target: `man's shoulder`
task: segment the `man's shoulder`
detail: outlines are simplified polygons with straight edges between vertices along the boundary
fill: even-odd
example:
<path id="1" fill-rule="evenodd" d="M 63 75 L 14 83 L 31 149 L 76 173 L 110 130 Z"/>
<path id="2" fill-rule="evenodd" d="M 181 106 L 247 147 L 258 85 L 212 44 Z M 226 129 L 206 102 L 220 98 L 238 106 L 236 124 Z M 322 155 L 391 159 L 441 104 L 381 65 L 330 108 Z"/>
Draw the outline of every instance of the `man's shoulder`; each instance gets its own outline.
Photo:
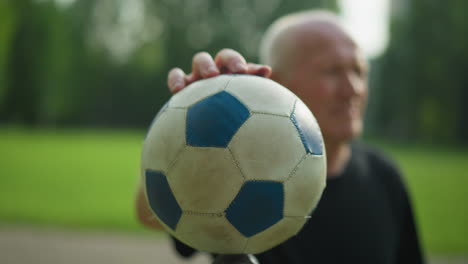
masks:
<path id="1" fill-rule="evenodd" d="M 361 141 L 357 141 L 352 143 L 352 155 L 357 159 L 365 160 L 370 166 L 376 167 L 384 169 L 389 169 L 398 171 L 398 167 L 395 162 L 388 154 L 384 152 L 379 148 Z"/>
<path id="2" fill-rule="evenodd" d="M 352 147 L 352 159 L 357 163 L 366 171 L 367 177 L 371 177 L 378 180 L 386 185 L 388 184 L 392 186 L 400 186 L 405 184 L 402 181 L 402 173 L 400 169 L 393 159 L 389 158 L 391 157 L 378 148 L 362 142 L 353 142 Z"/>
<path id="3" fill-rule="evenodd" d="M 381 183 L 385 188 L 390 190 L 399 192 L 406 189 L 403 177 L 401 171 L 395 162 L 387 154 L 375 147 L 365 143 L 361 142 L 354 142 L 352 146 L 353 155 L 355 155 L 354 159 L 364 164 L 368 173 L 368 177 L 371 177 Z"/>

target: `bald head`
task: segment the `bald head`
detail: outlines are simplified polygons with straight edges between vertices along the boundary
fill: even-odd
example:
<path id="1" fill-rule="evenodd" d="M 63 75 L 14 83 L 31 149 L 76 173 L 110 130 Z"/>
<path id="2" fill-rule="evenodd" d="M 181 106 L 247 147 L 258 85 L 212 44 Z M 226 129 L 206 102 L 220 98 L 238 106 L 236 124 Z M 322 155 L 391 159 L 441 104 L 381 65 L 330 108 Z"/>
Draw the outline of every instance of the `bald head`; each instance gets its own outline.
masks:
<path id="1" fill-rule="evenodd" d="M 318 10 L 311 11 L 305 11 L 291 14 L 283 17 L 274 22 L 267 30 L 262 40 L 260 48 L 260 63 L 272 66 L 273 72 L 280 73 L 284 73 L 288 71 L 296 60 L 302 56 L 306 50 L 308 57 L 321 50 L 320 49 L 330 41 L 344 41 L 355 45 L 355 43 L 343 28 L 339 19 L 335 14 L 328 11 Z"/>
<path id="2" fill-rule="evenodd" d="M 261 48 L 261 59 L 263 63 L 272 66 L 272 78 L 289 89 L 305 102 L 316 117 L 328 146 L 337 146 L 349 144 L 350 140 L 360 135 L 363 127 L 363 115 L 367 99 L 367 64 L 359 48 L 349 35 L 344 29 L 339 19 L 335 14 L 325 11 L 305 11 L 283 17 L 278 20 L 268 29 L 263 40 Z"/>

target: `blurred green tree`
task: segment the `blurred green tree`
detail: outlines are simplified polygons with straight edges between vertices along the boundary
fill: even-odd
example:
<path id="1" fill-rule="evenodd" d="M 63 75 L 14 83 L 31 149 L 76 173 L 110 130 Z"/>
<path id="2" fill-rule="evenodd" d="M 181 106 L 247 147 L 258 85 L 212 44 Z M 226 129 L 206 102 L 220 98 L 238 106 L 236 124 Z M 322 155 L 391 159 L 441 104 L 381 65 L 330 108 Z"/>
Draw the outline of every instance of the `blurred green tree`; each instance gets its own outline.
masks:
<path id="1" fill-rule="evenodd" d="M 378 103 L 374 105 L 375 119 L 380 133 L 395 137 L 406 139 L 416 139 L 435 142 L 468 142 L 468 109 L 465 103 L 468 99 L 468 76 L 465 72 L 468 67 L 468 21 L 464 12 L 468 7 L 468 2 L 461 0 L 456 0 L 445 2 L 433 0 L 409 0 L 400 2 L 399 8 L 394 8 L 391 24 L 391 32 L 392 38 L 387 52 L 378 62 L 378 77 L 375 83 Z"/>
<path id="2" fill-rule="evenodd" d="M 0 2 L 0 8 L 0 122 L 7 122 L 53 126 L 62 125 L 125 126 L 140 126 L 148 124 L 158 109 L 170 96 L 166 86 L 166 74 L 171 67 L 178 66 L 188 71 L 191 63 L 190 59 L 196 51 L 205 50 L 213 54 L 225 47 L 233 48 L 246 55 L 248 60 L 257 61 L 257 46 L 264 29 L 277 17 L 288 12 L 317 7 L 337 9 L 336 1 L 323 0 L 303 1 L 269 0 L 108 0 L 93 1 L 89 0 L 23 0 Z"/>
<path id="3" fill-rule="evenodd" d="M 6 88 L 8 84 L 7 71 L 7 63 L 8 63 L 14 30 L 16 26 L 17 19 L 15 15 L 15 10 L 12 1 L 1 1 L 0 4 L 0 105 L 3 105 L 5 100 L 4 95 Z"/>
<path id="4" fill-rule="evenodd" d="M 9 4 L 2 3 L 8 8 L 2 12 L 9 12 L 9 16 L 13 16 L 16 23 L 13 35 L 2 40 L 5 42 L 2 46 L 7 48 L 3 55 L 5 56 L 5 75 L 7 78 L 3 92 L 3 116 L 10 120 L 15 120 L 22 121 L 29 124 L 35 124 L 38 120 L 37 110 L 39 106 L 39 85 L 43 81 L 42 76 L 44 65 L 44 53 L 39 51 L 43 51 L 47 49 L 48 35 L 45 27 L 46 23 L 44 21 L 47 17 L 43 8 L 37 8 L 36 4 L 32 1 L 16 1 Z M 13 30 L 10 25 L 9 31 Z"/>

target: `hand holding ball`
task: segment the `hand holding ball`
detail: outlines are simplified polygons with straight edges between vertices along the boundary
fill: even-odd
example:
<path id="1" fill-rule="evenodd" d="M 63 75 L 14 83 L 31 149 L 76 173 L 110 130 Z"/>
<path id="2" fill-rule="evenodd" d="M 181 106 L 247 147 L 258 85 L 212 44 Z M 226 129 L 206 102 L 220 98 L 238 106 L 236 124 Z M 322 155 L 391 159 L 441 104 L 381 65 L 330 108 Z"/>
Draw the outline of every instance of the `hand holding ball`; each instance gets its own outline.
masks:
<path id="1" fill-rule="evenodd" d="M 185 243 L 199 250 L 223 254 L 259 253 L 275 246 L 294 235 L 301 229 L 318 202 L 325 185 L 326 171 L 326 162 L 322 137 L 316 120 L 303 102 L 287 89 L 269 79 L 246 75 L 223 75 L 194 83 L 172 97 L 160 111 L 153 122 L 144 143 L 142 155 L 141 172 L 144 179 L 146 195 L 151 209 L 169 233 Z"/>

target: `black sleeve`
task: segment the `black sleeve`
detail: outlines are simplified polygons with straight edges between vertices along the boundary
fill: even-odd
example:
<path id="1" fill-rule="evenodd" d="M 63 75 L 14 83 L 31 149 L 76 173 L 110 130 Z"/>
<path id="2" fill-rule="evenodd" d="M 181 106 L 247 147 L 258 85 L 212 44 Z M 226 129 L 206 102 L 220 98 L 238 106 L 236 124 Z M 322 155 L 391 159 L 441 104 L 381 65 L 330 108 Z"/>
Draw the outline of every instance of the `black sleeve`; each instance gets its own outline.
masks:
<path id="1" fill-rule="evenodd" d="M 171 236 L 174 246 L 178 254 L 186 258 L 191 257 L 195 252 L 196 254 L 196 250 L 185 244 L 181 242 L 175 238 Z"/>
<path id="2" fill-rule="evenodd" d="M 374 152 L 374 160 L 380 171 L 384 172 L 382 179 L 385 185 L 393 207 L 394 215 L 398 224 L 398 243 L 396 255 L 396 264 L 402 264 L 410 263 L 418 264 L 425 263 L 421 248 L 411 202 L 410 196 L 408 192 L 401 172 L 394 162 L 386 156 L 378 152 Z"/>
<path id="3" fill-rule="evenodd" d="M 397 264 L 412 263 L 418 264 L 425 263 L 420 246 L 420 244 L 413 214 L 408 194 L 404 190 L 403 195 L 403 202 L 402 209 L 400 230 L 399 241 L 399 245 L 397 255 Z"/>

